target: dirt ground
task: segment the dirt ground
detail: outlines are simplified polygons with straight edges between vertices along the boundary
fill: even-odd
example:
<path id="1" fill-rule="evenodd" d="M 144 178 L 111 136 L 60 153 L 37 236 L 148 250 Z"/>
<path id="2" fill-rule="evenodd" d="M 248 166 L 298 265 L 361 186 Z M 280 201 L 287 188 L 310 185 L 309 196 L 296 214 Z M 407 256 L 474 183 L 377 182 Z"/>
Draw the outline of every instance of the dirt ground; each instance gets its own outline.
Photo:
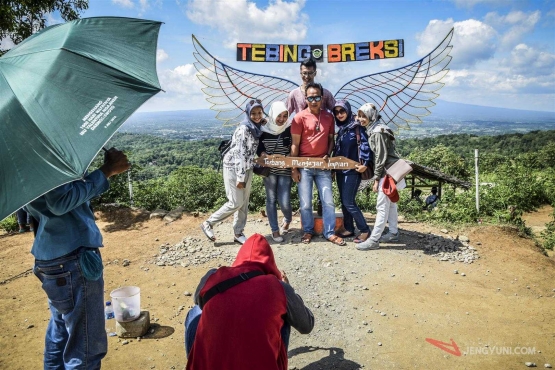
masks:
<path id="1" fill-rule="evenodd" d="M 466 235 L 481 257 L 472 264 L 443 262 L 415 247 L 428 232 L 442 236 L 441 227 L 401 221 L 401 242 L 374 251 L 358 252 L 351 241 L 344 247 L 336 247 L 320 238 L 307 246 L 299 244 L 295 232 L 281 245 L 272 244 L 279 266 L 288 271 L 290 281 L 315 314 L 316 326 L 312 334 L 302 336 L 293 330 L 289 350 L 289 369 L 525 369 L 525 362 L 535 362 L 540 369 L 547 363 L 555 365 L 555 257 L 543 255 L 530 239 L 523 239 L 511 228 L 485 225 L 459 230 L 448 230 L 448 236 Z M 186 363 L 183 341 L 185 315 L 193 300 L 183 293 L 194 291 L 201 276 L 215 263 L 198 266 L 157 266 L 152 262 L 163 243 L 175 244 L 188 236 L 203 237 L 198 226 L 202 219 L 188 216 L 169 224 L 159 220 L 148 220 L 143 216 L 123 211 L 100 215 L 98 222 L 104 236 L 105 287 L 107 300 L 111 290 L 128 284 L 141 287 L 141 308 L 150 311 L 155 333 L 125 345 L 116 337 L 108 337 L 109 350 L 102 366 L 107 369 L 183 369 Z M 49 316 L 46 297 L 38 280 L 30 271 L 34 261 L 30 251 L 32 234 L 0 235 L 0 321 L 3 329 L 0 338 L 0 369 L 37 369 L 42 367 L 43 339 Z M 238 247 L 226 233 L 231 233 L 229 222 L 218 226 L 219 248 L 236 251 Z M 249 222 L 245 234 L 270 233 L 265 222 Z M 527 216 L 530 223 L 548 222 L 550 210 L 542 209 L 538 214 Z M 128 267 L 122 265 L 123 259 L 131 260 Z M 293 222 L 293 230 L 301 225 Z"/>
<path id="2" fill-rule="evenodd" d="M 546 229 L 545 224 L 554 219 L 550 216 L 553 214 L 553 207 L 547 205 L 542 207 L 535 212 L 526 213 L 522 217 L 526 224 L 526 226 L 530 227 L 534 233 L 538 233 Z"/>

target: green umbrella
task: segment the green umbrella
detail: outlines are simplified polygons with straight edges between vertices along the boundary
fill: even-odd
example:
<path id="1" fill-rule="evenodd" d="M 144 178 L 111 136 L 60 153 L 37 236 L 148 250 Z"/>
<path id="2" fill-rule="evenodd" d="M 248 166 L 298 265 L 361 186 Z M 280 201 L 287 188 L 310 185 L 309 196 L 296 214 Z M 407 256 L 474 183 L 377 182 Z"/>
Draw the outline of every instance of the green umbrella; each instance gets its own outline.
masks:
<path id="1" fill-rule="evenodd" d="M 104 145 L 133 112 L 151 97 L 161 90 L 156 71 L 156 51 L 160 22 L 138 19 L 111 17 L 95 17 L 82 19 L 49 27 L 27 39 L 0 58 L 0 220 L 41 195 L 63 184 L 82 178 L 91 162 Z"/>

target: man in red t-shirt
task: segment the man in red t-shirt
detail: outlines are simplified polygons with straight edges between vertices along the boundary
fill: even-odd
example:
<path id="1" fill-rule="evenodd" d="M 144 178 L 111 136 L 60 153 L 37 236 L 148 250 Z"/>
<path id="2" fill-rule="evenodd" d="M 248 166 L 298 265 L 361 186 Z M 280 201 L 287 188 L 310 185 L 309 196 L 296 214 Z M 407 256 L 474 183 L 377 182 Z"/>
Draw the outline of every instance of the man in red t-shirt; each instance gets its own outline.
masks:
<path id="1" fill-rule="evenodd" d="M 327 111 L 321 108 L 324 88 L 318 83 L 308 83 L 306 87 L 306 99 L 308 107 L 295 115 L 291 125 L 292 142 L 291 157 L 318 157 L 327 160 L 333 149 L 335 128 L 333 115 Z M 303 243 L 309 244 L 314 233 L 314 224 L 312 202 L 313 188 L 315 182 L 322 201 L 324 232 L 324 237 L 335 244 L 344 245 L 345 241 L 334 234 L 335 222 L 335 208 L 333 200 L 331 171 L 313 168 L 292 168 L 292 179 L 298 183 L 298 187 L 301 215 L 301 220 L 304 234 L 301 239 Z"/>

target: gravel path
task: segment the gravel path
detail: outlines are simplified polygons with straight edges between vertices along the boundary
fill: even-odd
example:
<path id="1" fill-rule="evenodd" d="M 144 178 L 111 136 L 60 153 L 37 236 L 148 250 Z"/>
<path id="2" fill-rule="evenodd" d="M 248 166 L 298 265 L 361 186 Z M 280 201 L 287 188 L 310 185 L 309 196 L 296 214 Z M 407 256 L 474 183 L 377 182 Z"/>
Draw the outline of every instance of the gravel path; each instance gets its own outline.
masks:
<path id="1" fill-rule="evenodd" d="M 264 234 L 273 248 L 279 268 L 287 272 L 290 282 L 314 313 L 316 320 L 315 328 L 309 336 L 299 334 L 293 330 L 289 349 L 290 367 L 308 369 L 305 362 L 313 360 L 314 369 L 320 368 L 357 369 L 365 366 L 346 357 L 356 358 L 359 351 L 370 343 L 382 348 L 383 329 L 391 320 L 395 320 L 400 316 L 394 307 L 380 306 L 380 279 L 372 280 L 372 276 L 387 274 L 391 279 L 408 279 L 395 267 L 396 261 L 406 260 L 417 268 L 424 259 L 455 263 L 461 266 L 474 262 L 479 256 L 475 248 L 470 245 L 468 237 L 448 235 L 448 230 L 441 230 L 438 235 L 402 230 L 400 241 L 383 245 L 381 250 L 363 252 L 356 250 L 351 238 L 346 239 L 347 246 L 337 247 L 320 236 L 315 237 L 309 245 L 301 244 L 300 220 L 294 220 L 289 233 L 284 236 L 284 242 L 276 243 L 263 231 L 270 232 L 266 219 L 250 219 L 244 232 L 248 236 L 256 232 Z M 210 242 L 202 234 L 198 237 L 186 237 L 175 245 L 163 244 L 159 246 L 159 253 L 149 262 L 156 266 L 180 266 L 187 268 L 204 266 L 208 268 L 232 264 L 240 245 L 231 243 L 230 221 L 214 226 L 216 242 Z M 414 273 L 410 278 L 416 289 L 425 276 Z M 328 352 L 328 356 L 322 358 L 322 351 Z"/>

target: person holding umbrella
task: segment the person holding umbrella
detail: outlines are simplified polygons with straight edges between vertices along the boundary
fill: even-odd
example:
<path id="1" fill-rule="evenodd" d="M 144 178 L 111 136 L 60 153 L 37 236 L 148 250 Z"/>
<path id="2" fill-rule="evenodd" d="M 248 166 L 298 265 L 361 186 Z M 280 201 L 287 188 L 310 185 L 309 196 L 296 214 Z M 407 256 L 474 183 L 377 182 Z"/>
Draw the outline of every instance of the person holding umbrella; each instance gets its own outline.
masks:
<path id="1" fill-rule="evenodd" d="M 31 252 L 35 258 L 34 273 L 42 283 L 42 287 L 47 295 L 51 315 L 45 336 L 44 369 L 65 368 L 100 369 L 101 361 L 107 353 L 107 342 L 104 317 L 104 295 L 103 266 L 99 250 L 102 246 L 102 236 L 95 222 L 93 213 L 88 202 L 109 189 L 108 178 L 123 172 L 131 168 L 126 155 L 113 147 L 105 153 L 103 165 L 83 178 L 58 187 L 38 198 L 27 205 L 26 209 L 38 222 L 38 228 Z"/>
<path id="2" fill-rule="evenodd" d="M 130 166 L 126 156 L 116 149 L 106 150 L 104 163 L 99 170 L 88 173 L 90 163 L 123 123 L 145 102 L 161 90 L 156 70 L 157 41 L 161 22 L 141 19 L 117 17 L 93 17 L 51 26 L 33 35 L 0 57 L 0 137 L 10 140 L 0 140 L 0 221 L 24 205 L 38 223 L 35 229 L 36 237 L 31 251 L 35 258 L 34 271 L 47 295 L 51 314 L 45 341 L 44 369 L 98 369 L 108 349 L 104 323 L 102 262 L 99 250 L 102 245 L 102 237 L 89 207 L 89 201 L 109 189 L 107 178 L 125 171 Z"/>

